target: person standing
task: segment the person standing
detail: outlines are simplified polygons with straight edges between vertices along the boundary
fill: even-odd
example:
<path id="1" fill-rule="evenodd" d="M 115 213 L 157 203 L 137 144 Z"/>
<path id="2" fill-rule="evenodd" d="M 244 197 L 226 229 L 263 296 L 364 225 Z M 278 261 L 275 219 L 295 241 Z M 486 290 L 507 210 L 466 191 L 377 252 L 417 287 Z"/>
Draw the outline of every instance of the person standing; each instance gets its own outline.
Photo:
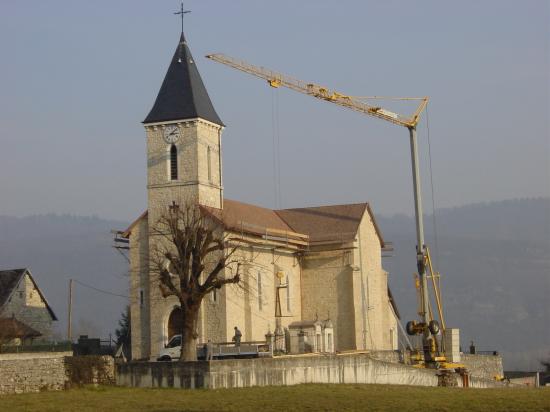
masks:
<path id="1" fill-rule="evenodd" d="M 206 351 L 205 356 L 205 360 L 207 361 L 211 361 L 213 358 L 213 346 L 211 340 L 209 339 L 205 346 Z"/>
<path id="2" fill-rule="evenodd" d="M 237 326 L 234 327 L 235 333 L 233 339 L 234 343 L 235 341 L 235 346 L 240 346 L 242 334 L 240 330 L 239 330 Z"/>

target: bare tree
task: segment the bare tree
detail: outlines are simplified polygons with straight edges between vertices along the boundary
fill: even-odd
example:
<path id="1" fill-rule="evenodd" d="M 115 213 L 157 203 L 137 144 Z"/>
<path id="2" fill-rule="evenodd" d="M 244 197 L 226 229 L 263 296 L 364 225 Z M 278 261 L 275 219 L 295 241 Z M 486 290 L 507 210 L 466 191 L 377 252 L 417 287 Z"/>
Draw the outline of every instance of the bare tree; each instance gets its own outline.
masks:
<path id="1" fill-rule="evenodd" d="M 221 222 L 208 214 L 196 204 L 187 204 L 180 206 L 174 204 L 160 217 L 151 231 L 151 235 L 156 237 L 150 256 L 150 271 L 158 276 L 162 297 L 174 296 L 179 300 L 182 318 L 182 349 L 180 360 L 193 361 L 197 359 L 196 342 L 198 337 L 197 326 L 199 311 L 204 297 L 215 289 L 219 289 L 228 284 L 237 284 L 240 280 L 240 263 L 233 257 L 238 247 L 230 244 Z M 225 268 L 236 265 L 236 272 L 227 275 Z"/>

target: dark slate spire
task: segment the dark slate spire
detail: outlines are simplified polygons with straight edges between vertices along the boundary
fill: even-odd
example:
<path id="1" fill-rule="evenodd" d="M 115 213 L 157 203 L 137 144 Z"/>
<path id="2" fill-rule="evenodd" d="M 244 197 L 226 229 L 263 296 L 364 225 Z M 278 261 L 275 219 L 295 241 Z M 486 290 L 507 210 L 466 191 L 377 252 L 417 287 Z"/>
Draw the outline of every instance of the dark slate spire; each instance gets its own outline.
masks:
<path id="1" fill-rule="evenodd" d="M 213 106 L 186 41 L 183 32 L 153 107 L 143 123 L 143 124 L 165 121 L 196 118 L 198 117 L 222 126 L 223 124 Z"/>

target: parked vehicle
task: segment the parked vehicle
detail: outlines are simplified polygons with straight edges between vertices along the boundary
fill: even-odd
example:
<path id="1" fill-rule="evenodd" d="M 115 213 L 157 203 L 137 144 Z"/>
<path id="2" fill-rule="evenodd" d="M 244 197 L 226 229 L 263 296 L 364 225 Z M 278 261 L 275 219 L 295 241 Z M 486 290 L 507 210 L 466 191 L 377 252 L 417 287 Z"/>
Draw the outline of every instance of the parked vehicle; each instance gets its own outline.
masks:
<path id="1" fill-rule="evenodd" d="M 238 347 L 232 342 L 225 342 L 223 343 L 216 343 L 212 344 L 212 359 L 246 358 L 269 357 L 273 355 L 267 342 L 242 342 Z M 182 340 L 181 335 L 174 335 L 158 356 L 157 361 L 168 361 L 179 360 L 181 353 L 181 346 Z M 206 360 L 206 352 L 203 344 L 197 347 L 197 358 L 200 360 Z"/>

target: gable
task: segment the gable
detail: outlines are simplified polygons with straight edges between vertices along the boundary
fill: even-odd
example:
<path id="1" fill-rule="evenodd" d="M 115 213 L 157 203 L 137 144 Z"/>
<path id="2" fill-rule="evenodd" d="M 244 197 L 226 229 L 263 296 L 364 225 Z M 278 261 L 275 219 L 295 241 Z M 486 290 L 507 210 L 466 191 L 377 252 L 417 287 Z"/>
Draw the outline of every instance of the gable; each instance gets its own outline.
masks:
<path id="1" fill-rule="evenodd" d="M 6 270 L 0 271 L 0 307 L 1 309 L 9 299 L 13 292 L 17 287 L 26 270 L 27 269 L 15 269 L 11 270 Z"/>
<path id="2" fill-rule="evenodd" d="M 7 304 L 10 298 L 21 282 L 27 275 L 40 297 L 53 320 L 58 320 L 56 316 L 36 282 L 29 269 L 15 269 L 13 270 L 8 270 L 0 271 L 0 308 Z"/>

